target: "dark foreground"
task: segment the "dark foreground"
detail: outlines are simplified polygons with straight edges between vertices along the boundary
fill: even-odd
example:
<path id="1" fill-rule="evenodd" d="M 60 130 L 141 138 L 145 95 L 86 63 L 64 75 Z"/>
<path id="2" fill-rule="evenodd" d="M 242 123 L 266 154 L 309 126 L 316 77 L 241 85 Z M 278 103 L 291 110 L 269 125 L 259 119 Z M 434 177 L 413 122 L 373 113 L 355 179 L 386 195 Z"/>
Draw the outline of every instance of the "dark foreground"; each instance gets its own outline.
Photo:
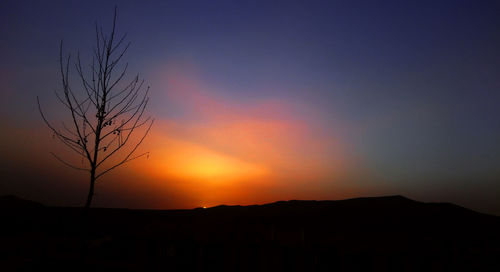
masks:
<path id="1" fill-rule="evenodd" d="M 70 271 L 114 270 L 196 271 L 500 271 L 500 217 L 481 214 L 450 204 L 421 203 L 398 196 L 365 198 L 337 201 L 287 201 L 258 206 L 222 206 L 206 209 L 161 211 L 114 209 L 92 209 L 87 212 L 78 208 L 50 208 L 27 202 L 4 200 L 1 208 L 0 271 L 56 269 Z"/>

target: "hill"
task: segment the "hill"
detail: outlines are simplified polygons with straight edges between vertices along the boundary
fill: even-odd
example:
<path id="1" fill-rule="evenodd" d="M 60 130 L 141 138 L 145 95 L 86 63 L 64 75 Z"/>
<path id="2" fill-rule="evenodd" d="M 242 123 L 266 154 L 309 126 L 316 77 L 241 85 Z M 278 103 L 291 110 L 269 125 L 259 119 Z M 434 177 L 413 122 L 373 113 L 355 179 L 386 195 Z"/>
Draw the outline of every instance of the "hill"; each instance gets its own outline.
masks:
<path id="1" fill-rule="evenodd" d="M 439 271 L 465 270 L 498 271 L 500 251 L 500 217 L 478 213 L 449 203 L 423 203 L 400 196 L 361 198 L 336 201 L 282 201 L 262 205 L 240 206 L 219 206 L 205 209 L 183 210 L 163 210 L 92 209 L 88 211 L 78 208 L 51 208 L 37 209 L 15 208 L 2 210 L 2 217 L 6 219 L 2 225 L 1 263 L 12 269 L 54 268 L 69 267 L 79 264 L 75 269 L 88 270 L 96 267 L 127 270 L 214 271 Z"/>
<path id="2" fill-rule="evenodd" d="M 13 195 L 3 195 L 5 196 L 0 196 L 0 209 L 7 209 L 28 208 L 39 208 L 45 206 L 42 204 L 34 201 L 28 200 L 23 199 Z"/>

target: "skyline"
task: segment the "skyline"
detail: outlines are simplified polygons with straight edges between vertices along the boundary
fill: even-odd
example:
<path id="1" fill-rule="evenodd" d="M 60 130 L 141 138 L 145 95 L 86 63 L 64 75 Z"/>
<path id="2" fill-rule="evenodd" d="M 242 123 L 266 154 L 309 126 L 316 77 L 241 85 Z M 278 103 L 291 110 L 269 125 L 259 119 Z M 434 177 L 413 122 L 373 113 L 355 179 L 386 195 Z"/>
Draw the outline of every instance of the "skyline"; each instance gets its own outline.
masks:
<path id="1" fill-rule="evenodd" d="M 138 71 L 151 87 L 151 102 L 147 111 L 158 120 L 141 150 L 152 152 L 150 158 L 135 161 L 104 178 L 97 191 L 96 206 L 142 208 L 190 208 L 223 204 L 250 204 L 292 199 L 339 199 L 351 197 L 398 194 L 424 201 L 448 201 L 483 212 L 500 214 L 500 118 L 500 76 L 499 4 L 469 1 L 401 3 L 338 2 L 234 3 L 229 1 L 159 2 L 152 1 L 142 4 L 126 1 L 118 3 L 118 32 L 127 33 L 132 45 L 125 57 L 132 75 Z M 77 206 L 85 199 L 86 177 L 65 168 L 50 156 L 49 150 L 62 150 L 45 127 L 36 109 L 36 95 L 49 108 L 52 121 L 61 119 L 52 90 L 60 87 L 58 71 L 58 44 L 62 38 L 68 51 L 88 54 L 91 49 L 95 22 L 109 29 L 114 3 L 106 3 L 96 10 L 97 2 L 55 2 L 47 3 L 6 1 L 0 5 L 0 31 L 4 34 L 0 47 L 0 67 L 2 128 L 10 133 L 1 133 L 3 179 L 0 190 L 49 204 Z"/>

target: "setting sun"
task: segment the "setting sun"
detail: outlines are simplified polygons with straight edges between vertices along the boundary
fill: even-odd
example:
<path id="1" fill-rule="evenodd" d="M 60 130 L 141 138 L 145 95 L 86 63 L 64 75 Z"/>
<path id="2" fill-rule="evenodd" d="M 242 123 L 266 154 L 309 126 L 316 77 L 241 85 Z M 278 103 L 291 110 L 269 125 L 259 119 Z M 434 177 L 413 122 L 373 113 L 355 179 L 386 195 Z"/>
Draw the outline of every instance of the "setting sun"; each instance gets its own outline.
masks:
<path id="1" fill-rule="evenodd" d="M 201 148 L 190 150 L 190 153 L 184 155 L 181 162 L 177 162 L 175 167 L 177 174 L 186 178 L 203 179 L 209 181 L 215 181 L 226 180 L 238 177 L 252 177 L 261 176 L 266 174 L 265 168 L 230 157 L 214 153 L 210 151 Z"/>
<path id="2" fill-rule="evenodd" d="M 199 145 L 187 142 L 170 140 L 165 147 L 165 150 L 161 152 L 156 161 L 155 171 L 158 175 L 183 179 L 189 179 L 213 183 L 224 182 L 241 178 L 252 178 L 263 177 L 269 173 L 266 167 L 253 163 L 244 161 L 227 155 L 221 154 Z"/>

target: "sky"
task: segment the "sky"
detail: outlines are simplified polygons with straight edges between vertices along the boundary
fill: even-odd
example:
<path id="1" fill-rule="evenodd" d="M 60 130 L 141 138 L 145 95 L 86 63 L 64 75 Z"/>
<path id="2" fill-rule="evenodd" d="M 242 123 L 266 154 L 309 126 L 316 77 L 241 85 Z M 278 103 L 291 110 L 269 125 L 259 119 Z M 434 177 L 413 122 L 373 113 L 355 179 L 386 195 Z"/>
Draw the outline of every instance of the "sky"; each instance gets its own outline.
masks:
<path id="1" fill-rule="evenodd" d="M 137 73 L 152 87 L 147 113 L 155 118 L 155 123 L 141 150 L 150 152 L 149 158 L 138 159 L 112 172 L 97 183 L 94 207 L 109 207 L 171 209 L 230 204 L 253 204 L 292 199 L 331 199 L 400 194 L 419 201 L 452 202 L 477 211 L 500 215 L 500 4 L 494 1 L 227 1 L 73 1 L 6 1 L 0 2 L 0 122 L 1 126 L 0 193 L 16 195 L 56 206 L 82 206 L 88 190 L 88 176 L 65 167 L 50 155 L 51 150 L 65 156 L 64 147 L 54 139 L 38 113 L 35 100 L 38 96 L 51 121 L 62 120 L 68 116 L 52 92 L 61 87 L 58 64 L 59 44 L 63 39 L 66 53 L 81 52 L 85 62 L 94 45 L 95 23 L 110 30 L 114 6 L 118 6 L 117 32 L 126 34 L 131 46 L 124 59 L 129 63 L 130 79 Z M 78 90 L 79 82 L 74 80 L 70 83 Z"/>

